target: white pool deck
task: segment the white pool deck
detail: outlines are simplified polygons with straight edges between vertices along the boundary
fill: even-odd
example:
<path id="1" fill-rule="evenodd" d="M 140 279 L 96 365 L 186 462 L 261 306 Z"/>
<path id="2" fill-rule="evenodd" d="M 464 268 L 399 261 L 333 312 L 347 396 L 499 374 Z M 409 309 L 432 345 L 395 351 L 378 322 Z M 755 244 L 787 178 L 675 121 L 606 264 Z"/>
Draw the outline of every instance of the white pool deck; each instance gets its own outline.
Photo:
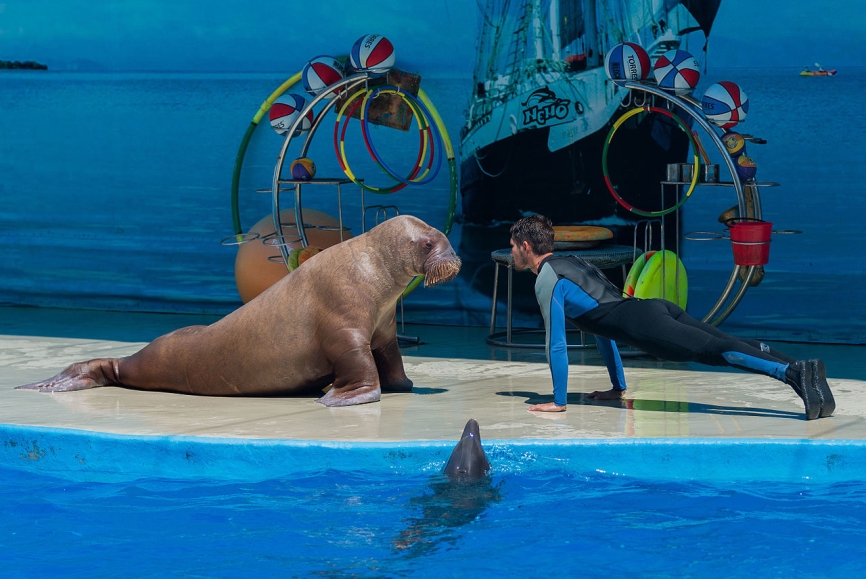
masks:
<path id="1" fill-rule="evenodd" d="M 609 387 L 608 375 L 595 349 L 570 351 L 569 410 L 557 414 L 529 413 L 528 405 L 553 398 L 550 376 L 542 350 L 492 347 L 484 341 L 488 329 L 415 325 L 407 324 L 402 333 L 419 339 L 421 344 L 403 348 L 405 370 L 416 386 L 413 393 L 383 395 L 380 403 L 328 409 L 310 397 L 222 398 L 136 391 L 113 387 L 66 393 L 44 393 L 15 390 L 15 386 L 48 378 L 73 362 L 97 357 L 130 355 L 155 337 L 182 326 L 213 321 L 214 317 L 0 307 L 0 424 L 58 428 L 131 435 L 277 439 L 375 442 L 456 440 L 468 418 L 478 419 L 485 440 L 507 439 L 718 438 L 866 440 L 866 347 L 773 343 L 797 358 L 823 357 L 838 407 L 832 418 L 805 421 L 802 402 L 789 387 L 766 377 L 690 364 L 674 364 L 641 357 L 625 358 L 628 393 L 623 401 L 594 402 L 584 394 Z"/>

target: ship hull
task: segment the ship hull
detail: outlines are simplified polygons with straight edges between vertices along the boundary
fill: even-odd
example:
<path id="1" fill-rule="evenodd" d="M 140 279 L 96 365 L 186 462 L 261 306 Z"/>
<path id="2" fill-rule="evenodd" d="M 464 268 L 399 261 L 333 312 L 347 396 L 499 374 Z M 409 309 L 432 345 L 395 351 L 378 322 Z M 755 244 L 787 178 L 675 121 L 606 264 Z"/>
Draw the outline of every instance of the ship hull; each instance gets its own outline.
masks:
<path id="1" fill-rule="evenodd" d="M 617 119 L 616 115 L 601 129 L 555 152 L 548 149 L 548 128 L 523 131 L 479 149 L 462 160 L 460 169 L 463 219 L 467 224 L 488 225 L 498 222 L 512 222 L 529 213 L 547 214 L 556 224 L 591 223 L 627 229 L 630 244 L 634 222 L 645 218 L 627 210 L 618 203 L 605 185 L 602 164 L 604 144 L 612 123 Z M 688 136 L 667 118 L 656 114 L 649 114 L 637 121 L 624 123 L 614 135 L 608 154 L 608 171 L 621 196 L 634 206 L 647 211 L 657 211 L 676 202 L 674 187 L 666 193 L 669 197 L 663 201 L 660 183 L 665 180 L 667 164 L 686 162 L 689 145 Z"/>

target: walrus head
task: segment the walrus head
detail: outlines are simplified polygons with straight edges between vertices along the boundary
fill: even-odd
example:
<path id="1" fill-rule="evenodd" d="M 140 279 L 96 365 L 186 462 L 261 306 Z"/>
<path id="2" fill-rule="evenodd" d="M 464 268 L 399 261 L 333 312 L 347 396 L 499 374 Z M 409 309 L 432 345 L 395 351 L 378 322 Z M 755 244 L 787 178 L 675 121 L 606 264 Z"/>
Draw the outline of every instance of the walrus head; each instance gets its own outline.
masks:
<path id="1" fill-rule="evenodd" d="M 454 251 L 447 237 L 441 232 L 414 216 L 399 215 L 384 221 L 365 234 L 349 241 L 364 247 L 364 252 L 372 252 L 383 258 L 386 267 L 393 268 L 393 274 L 411 279 L 419 275 L 425 276 L 425 285 L 430 286 L 447 282 L 455 278 L 461 268 L 461 261 Z"/>
<path id="2" fill-rule="evenodd" d="M 422 261 L 420 271 L 425 277 L 425 287 L 437 285 L 453 280 L 459 272 L 462 262 L 455 252 L 446 236 L 441 232 L 419 220 L 418 234 L 413 239 L 413 243 L 419 251 Z"/>

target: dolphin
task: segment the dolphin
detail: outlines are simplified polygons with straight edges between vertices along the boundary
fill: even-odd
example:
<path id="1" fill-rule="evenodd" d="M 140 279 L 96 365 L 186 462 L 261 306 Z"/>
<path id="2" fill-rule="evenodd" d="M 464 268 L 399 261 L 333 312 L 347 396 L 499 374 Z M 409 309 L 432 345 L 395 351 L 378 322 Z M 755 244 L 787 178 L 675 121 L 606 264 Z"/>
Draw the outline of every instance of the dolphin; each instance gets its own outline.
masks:
<path id="1" fill-rule="evenodd" d="M 450 480 L 477 480 L 487 476 L 491 466 L 481 445 L 479 425 L 475 419 L 470 419 L 466 424 L 460 440 L 452 452 L 443 472 Z"/>
<path id="2" fill-rule="evenodd" d="M 494 487 L 489 473 L 491 466 L 481 445 L 479 425 L 475 419 L 469 419 L 460 440 L 452 452 L 442 474 L 432 476 L 427 492 L 409 499 L 408 505 L 420 512 L 419 516 L 412 516 L 403 520 L 408 525 L 393 541 L 394 548 L 401 551 L 408 550 L 409 556 L 418 556 L 428 552 L 441 543 L 453 543 L 457 540 L 456 529 L 480 518 L 489 505 L 502 499 L 498 486 Z"/>

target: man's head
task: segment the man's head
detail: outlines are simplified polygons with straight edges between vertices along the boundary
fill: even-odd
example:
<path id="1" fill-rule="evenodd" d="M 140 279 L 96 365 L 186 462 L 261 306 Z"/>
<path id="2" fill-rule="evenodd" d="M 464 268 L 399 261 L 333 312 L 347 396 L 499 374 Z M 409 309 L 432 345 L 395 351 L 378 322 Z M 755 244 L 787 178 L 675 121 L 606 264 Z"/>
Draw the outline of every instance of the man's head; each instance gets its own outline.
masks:
<path id="1" fill-rule="evenodd" d="M 531 269 L 534 265 L 532 258 L 552 253 L 554 246 L 554 231 L 551 221 L 543 215 L 532 215 L 522 218 L 513 224 L 510 230 L 512 250 L 512 256 L 515 262 L 516 269 Z"/>

